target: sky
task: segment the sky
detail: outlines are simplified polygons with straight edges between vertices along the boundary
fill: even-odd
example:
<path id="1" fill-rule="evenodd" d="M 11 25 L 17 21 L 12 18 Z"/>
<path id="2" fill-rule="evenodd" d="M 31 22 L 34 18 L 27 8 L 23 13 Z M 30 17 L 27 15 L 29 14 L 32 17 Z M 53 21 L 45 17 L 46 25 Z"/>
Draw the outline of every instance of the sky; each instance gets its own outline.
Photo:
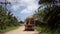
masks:
<path id="1" fill-rule="evenodd" d="M 19 19 L 17 20 L 21 20 L 23 21 L 27 18 L 26 17 L 33 15 L 36 10 L 37 10 L 39 6 L 38 1 L 40 0 L 7 0 L 7 1 L 12 3 L 7 5 L 8 10 L 11 10 L 14 16 L 15 16 Z M 4 2 L 4 0 L 0 0 L 0 2 Z"/>

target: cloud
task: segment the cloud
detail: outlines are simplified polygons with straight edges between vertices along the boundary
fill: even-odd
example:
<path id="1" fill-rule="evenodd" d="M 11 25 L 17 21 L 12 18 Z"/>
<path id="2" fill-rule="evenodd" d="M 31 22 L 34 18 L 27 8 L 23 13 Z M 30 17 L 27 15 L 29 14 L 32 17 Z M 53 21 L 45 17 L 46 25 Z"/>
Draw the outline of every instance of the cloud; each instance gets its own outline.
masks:
<path id="1" fill-rule="evenodd" d="M 5 2 L 5 0 L 0 0 L 0 2 Z"/>
<path id="2" fill-rule="evenodd" d="M 25 13 L 23 14 L 27 13 L 25 14 L 29 13 L 30 14 L 36 10 L 39 6 L 36 2 L 35 0 L 31 1 L 33 0 L 28 1 L 30 0 L 26 1 L 28 0 L 24 1 L 24 3 L 25 1 L 27 5 L 27 9 L 26 7 L 23 11 L 21 11 L 22 14 Z"/>
<path id="3" fill-rule="evenodd" d="M 22 11 L 20 12 L 22 13 L 26 12 L 25 13 L 27 12 L 28 14 L 30 9 L 30 12 L 37 9 L 38 7 L 38 3 L 37 5 L 36 0 L 8 0 L 8 1 L 13 3 L 12 7 L 11 7 L 14 11 L 18 10 L 21 6 L 25 6 L 26 8 Z"/>
<path id="4" fill-rule="evenodd" d="M 17 0 L 7 0 L 7 1 L 12 3 L 17 2 Z"/>
<path id="5" fill-rule="evenodd" d="M 39 6 L 38 4 L 38 0 L 9 0 L 7 1 L 13 3 L 11 5 L 11 9 L 15 10 L 12 12 L 17 16 L 24 17 L 23 18 L 24 20 L 27 16 L 32 15 Z M 26 7 L 23 9 L 20 7 L 22 6 Z M 18 14 L 19 12 L 19 16 Z M 21 12 L 21 10 L 22 10 L 22 11 Z M 15 12 L 14 13 L 14 11 L 15 11 Z M 21 16 L 21 15 L 22 15 L 23 16 Z"/>
<path id="6" fill-rule="evenodd" d="M 11 8 L 15 11 L 18 9 L 19 9 L 20 5 L 13 5 Z"/>
<path id="7" fill-rule="evenodd" d="M 38 7 L 37 6 L 39 5 L 34 5 L 36 4 L 27 6 L 27 8 L 20 12 L 23 14 L 23 13 L 26 14 L 24 13 L 29 13 L 30 14 L 34 12 Z"/>
<path id="8" fill-rule="evenodd" d="M 30 13 L 30 11 L 26 9 L 25 8 L 22 12 L 21 10 L 21 14 L 28 13 Z"/>

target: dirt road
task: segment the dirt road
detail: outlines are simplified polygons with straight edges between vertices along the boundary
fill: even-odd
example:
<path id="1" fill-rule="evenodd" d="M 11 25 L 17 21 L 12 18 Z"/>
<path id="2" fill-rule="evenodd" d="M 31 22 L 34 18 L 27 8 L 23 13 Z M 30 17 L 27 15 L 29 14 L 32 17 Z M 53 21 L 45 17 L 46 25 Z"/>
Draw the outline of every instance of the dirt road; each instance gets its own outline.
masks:
<path id="1" fill-rule="evenodd" d="M 24 31 L 25 26 L 24 28 L 24 26 L 20 26 L 18 29 L 14 30 L 4 33 L 5 34 L 37 34 L 39 33 L 35 30 L 36 31 Z"/>

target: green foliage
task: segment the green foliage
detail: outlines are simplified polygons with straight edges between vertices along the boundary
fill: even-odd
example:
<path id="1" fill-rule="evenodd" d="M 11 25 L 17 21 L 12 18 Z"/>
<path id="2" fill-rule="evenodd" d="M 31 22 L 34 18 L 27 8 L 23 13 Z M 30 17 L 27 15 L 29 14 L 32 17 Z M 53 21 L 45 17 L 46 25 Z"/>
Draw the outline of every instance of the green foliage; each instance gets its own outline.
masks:
<path id="1" fill-rule="evenodd" d="M 36 26 L 35 28 L 38 32 L 39 30 L 39 34 L 60 34 L 60 29 L 56 29 L 55 31 L 55 29 L 51 30 L 50 27 L 39 25 L 41 26 Z"/>
<path id="2" fill-rule="evenodd" d="M 60 17 L 59 19 L 60 15 L 60 7 L 58 6 L 53 7 L 45 8 L 44 10 L 40 10 L 36 11 L 34 15 L 35 19 L 37 19 L 41 22 L 39 23 L 45 23 L 49 26 L 53 28 L 51 29 L 55 28 L 59 28 L 57 27 L 60 26 Z"/>
<path id="3" fill-rule="evenodd" d="M 58 26 L 60 26 L 60 18 L 59 18 L 60 17 L 60 5 L 57 5 L 60 1 L 59 2 L 57 0 L 40 0 L 39 2 L 41 2 L 41 4 L 46 5 L 46 7 L 43 10 L 40 10 L 38 9 L 38 11 L 37 12 L 35 12 L 34 16 L 35 16 L 35 20 L 37 18 L 40 21 L 47 24 L 48 26 L 52 27 L 51 29 L 56 28 L 57 30 Z M 56 3 L 57 3 L 57 4 Z M 47 6 L 48 6 L 48 7 Z"/>
<path id="4" fill-rule="evenodd" d="M 7 10 L 9 9 L 4 10 L 4 8 L 0 6 L 0 29 L 5 29 L 9 26 L 13 26 L 11 25 L 15 26 L 19 24 L 17 19 L 14 15 L 13 17 L 13 14 L 10 13 L 12 12 Z M 6 12 L 5 13 L 5 11 L 6 11 Z"/>
<path id="5" fill-rule="evenodd" d="M 19 26 L 19 25 L 15 26 L 9 26 L 5 29 L 1 30 L 0 28 L 0 34 L 4 34 L 2 33 L 7 32 L 11 30 L 17 29 Z"/>
<path id="6" fill-rule="evenodd" d="M 39 0 L 39 4 L 47 5 L 51 5 L 54 4 L 55 6 L 55 4 L 60 2 L 60 0 Z"/>
<path id="7" fill-rule="evenodd" d="M 42 5 L 46 6 L 43 10 L 39 10 L 38 8 L 38 12 L 37 10 L 34 15 L 35 19 L 37 19 L 41 22 L 37 23 L 40 25 L 35 28 L 39 31 L 40 31 L 40 34 L 60 34 L 60 5 L 59 1 L 60 2 L 60 0 L 58 1 L 56 0 L 40 0 L 39 3 L 40 4 L 44 4 Z M 43 23 L 48 24 L 46 25 L 43 24 L 43 26 L 40 24 L 38 23 Z M 57 4 L 59 3 L 59 5 Z"/>
<path id="8" fill-rule="evenodd" d="M 45 13 L 45 9 L 40 10 L 36 11 L 34 15 L 33 15 L 35 19 L 40 20 L 38 21 L 44 22 L 43 19 L 46 14 Z"/>

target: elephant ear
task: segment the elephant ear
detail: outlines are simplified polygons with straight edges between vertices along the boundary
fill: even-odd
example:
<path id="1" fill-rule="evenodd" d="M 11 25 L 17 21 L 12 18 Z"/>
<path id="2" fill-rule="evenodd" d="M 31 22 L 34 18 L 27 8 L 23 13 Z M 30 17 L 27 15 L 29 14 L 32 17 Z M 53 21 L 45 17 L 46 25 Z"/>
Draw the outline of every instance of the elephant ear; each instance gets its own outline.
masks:
<path id="1" fill-rule="evenodd" d="M 35 18 L 32 16 L 27 17 L 31 20 Z"/>

